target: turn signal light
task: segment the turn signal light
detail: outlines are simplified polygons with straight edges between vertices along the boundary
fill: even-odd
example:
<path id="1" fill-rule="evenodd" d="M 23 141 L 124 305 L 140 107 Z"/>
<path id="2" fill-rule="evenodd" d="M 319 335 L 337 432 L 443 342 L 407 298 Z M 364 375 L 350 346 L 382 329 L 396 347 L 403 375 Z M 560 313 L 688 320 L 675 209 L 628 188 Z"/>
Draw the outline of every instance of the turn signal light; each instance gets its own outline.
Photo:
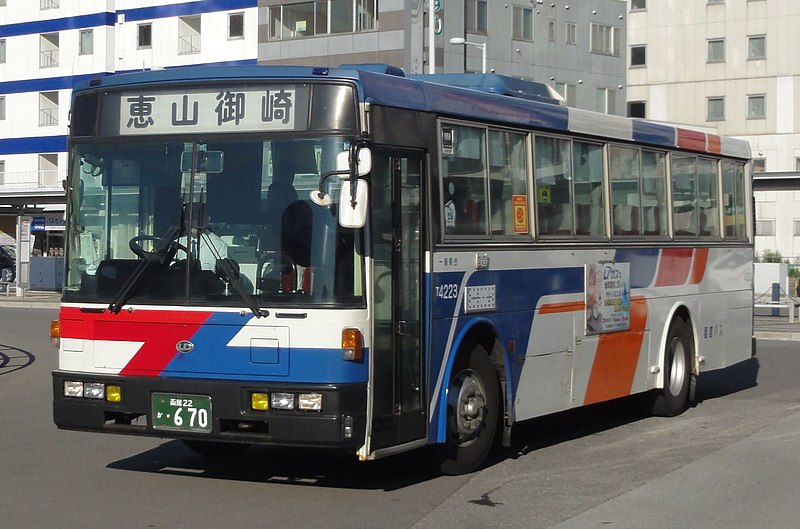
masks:
<path id="1" fill-rule="evenodd" d="M 359 329 L 353 328 L 345 328 L 342 332 L 342 349 L 343 359 L 347 361 L 360 362 L 363 360 L 363 345 L 362 335 Z"/>
<path id="2" fill-rule="evenodd" d="M 51 344 L 54 348 L 58 348 L 60 343 L 60 320 L 51 320 L 50 325 L 50 332 Z"/>

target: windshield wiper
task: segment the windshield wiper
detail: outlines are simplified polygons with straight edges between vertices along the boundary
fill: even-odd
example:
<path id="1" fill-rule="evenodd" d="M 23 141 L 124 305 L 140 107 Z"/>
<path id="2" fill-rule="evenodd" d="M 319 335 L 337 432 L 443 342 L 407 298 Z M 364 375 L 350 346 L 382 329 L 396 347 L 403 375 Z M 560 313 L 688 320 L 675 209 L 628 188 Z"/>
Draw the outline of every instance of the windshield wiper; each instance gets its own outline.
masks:
<path id="1" fill-rule="evenodd" d="M 149 277 L 152 271 L 169 264 L 176 250 L 174 246 L 176 238 L 182 230 L 181 226 L 176 226 L 170 228 L 167 232 L 158 242 L 153 252 L 148 252 L 142 259 L 126 282 L 125 282 L 115 298 L 108 306 L 108 310 L 114 314 L 118 314 L 121 310 L 124 304 L 129 300 L 137 286 L 141 283 L 144 278 Z M 183 224 L 183 214 L 180 222 Z"/>
<path id="2" fill-rule="evenodd" d="M 269 315 L 268 311 L 261 309 L 256 301 L 251 295 L 247 293 L 238 277 L 238 273 L 234 268 L 231 259 L 227 258 L 217 258 L 215 267 L 217 275 L 223 275 L 230 285 L 257 318 L 265 317 Z M 203 233 L 202 227 L 200 232 Z"/>

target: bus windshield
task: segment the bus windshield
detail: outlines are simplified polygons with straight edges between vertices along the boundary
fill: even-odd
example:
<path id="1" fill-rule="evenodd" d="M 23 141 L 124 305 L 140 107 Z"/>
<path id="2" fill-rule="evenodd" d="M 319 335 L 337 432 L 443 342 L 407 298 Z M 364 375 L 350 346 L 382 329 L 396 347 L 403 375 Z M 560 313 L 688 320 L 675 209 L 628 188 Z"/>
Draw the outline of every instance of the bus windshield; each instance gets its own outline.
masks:
<path id="1" fill-rule="evenodd" d="M 238 306 L 275 305 L 363 305 L 363 255 L 360 231 L 339 226 L 336 209 L 313 205 L 308 194 L 318 186 L 320 175 L 336 169 L 336 155 L 349 147 L 349 139 L 341 135 L 283 139 L 80 143 L 73 146 L 69 191 L 69 229 L 67 237 L 64 301 L 109 303 L 123 296 L 124 302 Z M 337 178 L 326 179 L 326 192 L 336 197 L 339 185 Z"/>

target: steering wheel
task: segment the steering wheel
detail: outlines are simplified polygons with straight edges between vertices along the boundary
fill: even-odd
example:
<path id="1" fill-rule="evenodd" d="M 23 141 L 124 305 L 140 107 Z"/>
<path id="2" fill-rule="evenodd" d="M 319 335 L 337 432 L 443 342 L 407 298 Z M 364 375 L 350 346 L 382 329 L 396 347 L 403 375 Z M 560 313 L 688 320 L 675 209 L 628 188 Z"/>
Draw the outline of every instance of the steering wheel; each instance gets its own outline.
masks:
<path id="1" fill-rule="evenodd" d="M 144 241 L 152 241 L 155 243 L 160 242 L 163 238 L 155 236 L 143 234 L 133 237 L 129 242 L 129 248 L 134 254 L 143 259 L 157 259 L 160 257 L 168 257 L 168 259 L 164 259 L 164 262 L 168 262 L 178 249 L 183 250 L 188 256 L 189 252 L 188 249 L 182 244 L 176 241 L 171 242 L 164 253 L 160 255 L 155 251 L 145 251 L 141 243 Z"/>
<path id="2" fill-rule="evenodd" d="M 293 259 L 287 254 L 282 252 L 269 252 L 258 260 L 257 277 L 258 289 L 262 291 L 266 291 L 265 284 L 269 281 L 273 281 L 278 284 L 277 292 L 282 290 L 282 276 L 286 269 L 290 269 L 296 284 L 297 272 L 297 265 Z M 269 277 L 275 274 L 279 274 L 279 277 L 275 279 Z"/>

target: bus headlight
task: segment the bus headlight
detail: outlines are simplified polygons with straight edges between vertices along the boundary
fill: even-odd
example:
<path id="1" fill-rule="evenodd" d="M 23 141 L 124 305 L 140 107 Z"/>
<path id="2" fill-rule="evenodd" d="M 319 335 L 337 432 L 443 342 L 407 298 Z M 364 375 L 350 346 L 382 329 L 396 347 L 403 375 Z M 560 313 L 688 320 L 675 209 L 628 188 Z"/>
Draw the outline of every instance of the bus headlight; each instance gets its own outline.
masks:
<path id="1" fill-rule="evenodd" d="M 104 383 L 90 382 L 84 384 L 84 397 L 92 399 L 103 399 L 105 396 L 105 387 Z"/>
<path id="2" fill-rule="evenodd" d="M 289 410 L 293 410 L 295 407 L 295 395 L 291 393 L 279 393 L 273 392 L 270 396 L 270 404 L 273 409 Z"/>
<path id="3" fill-rule="evenodd" d="M 318 393 L 302 393 L 298 395 L 298 407 L 300 410 L 317 411 L 321 411 L 322 407 L 322 394 Z"/>
<path id="4" fill-rule="evenodd" d="M 64 397 L 83 397 L 84 393 L 84 386 L 83 382 L 77 381 L 64 381 Z"/>

